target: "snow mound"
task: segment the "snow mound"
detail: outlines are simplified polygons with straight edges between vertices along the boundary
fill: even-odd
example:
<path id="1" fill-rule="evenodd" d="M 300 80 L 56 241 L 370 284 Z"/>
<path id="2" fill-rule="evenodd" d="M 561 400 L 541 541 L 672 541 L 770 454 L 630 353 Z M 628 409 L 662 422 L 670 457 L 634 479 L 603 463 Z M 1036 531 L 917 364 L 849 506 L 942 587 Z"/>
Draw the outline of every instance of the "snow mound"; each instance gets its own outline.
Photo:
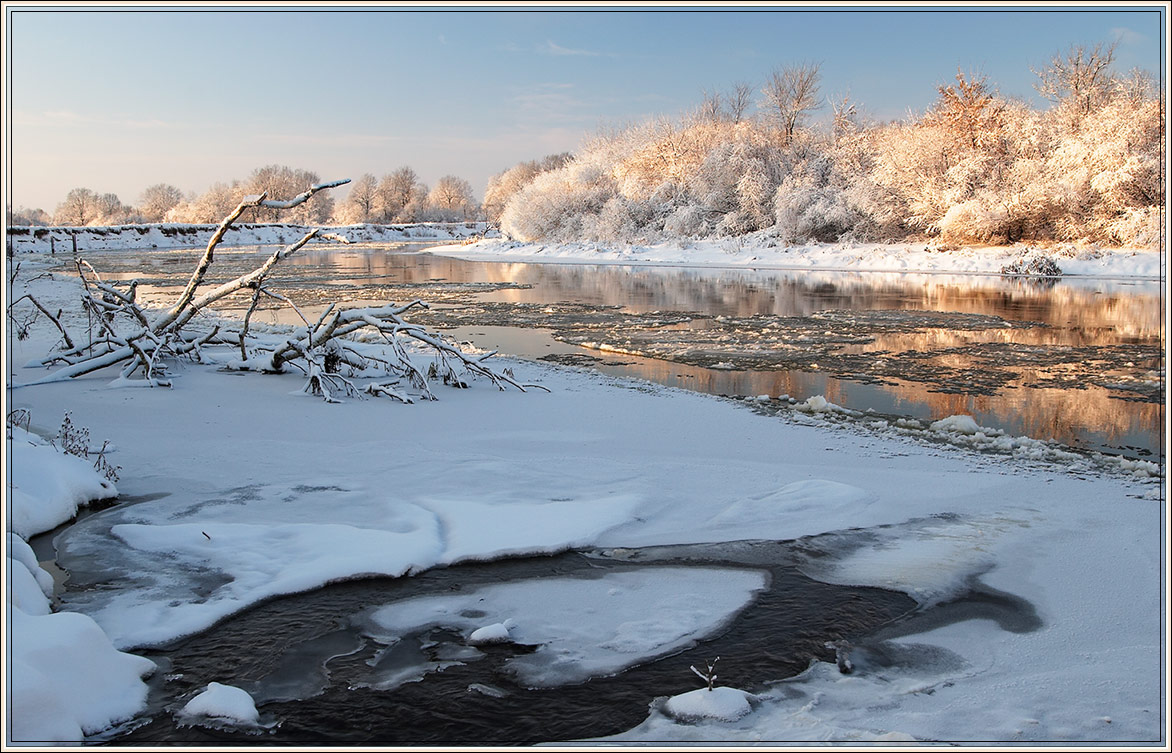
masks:
<path id="1" fill-rule="evenodd" d="M 142 678 L 155 670 L 155 664 L 148 659 L 116 651 L 109 639 L 92 619 L 84 615 L 67 612 L 32 616 L 17 607 L 9 610 L 11 650 L 7 694 L 9 704 L 6 733 L 7 741 L 14 743 L 80 742 L 84 735 L 96 733 L 133 716 L 144 706 L 148 689 Z"/>
<path id="2" fill-rule="evenodd" d="M 954 415 L 931 423 L 930 428 L 932 431 L 944 433 L 955 433 L 969 435 L 973 435 L 983 430 L 970 415 Z"/>
<path id="3" fill-rule="evenodd" d="M 468 639 L 469 645 L 478 645 L 509 642 L 511 639 L 509 632 L 509 628 L 508 621 L 501 623 L 494 623 L 480 628 L 472 632 Z"/>
<path id="4" fill-rule="evenodd" d="M 116 497 L 118 493 L 114 485 L 95 470 L 90 462 L 76 456 L 64 454 L 37 436 L 15 426 L 10 428 L 8 437 L 9 453 L 10 492 L 9 503 L 10 519 L 9 530 L 25 539 L 52 529 L 72 519 L 80 506 L 99 500 Z"/>
<path id="5" fill-rule="evenodd" d="M 259 713 L 252 698 L 247 692 L 240 688 L 211 681 L 204 691 L 192 698 L 183 708 L 181 714 L 187 717 L 209 717 L 254 726 L 259 720 Z"/>
<path id="6" fill-rule="evenodd" d="M 712 689 L 703 688 L 671 697 L 664 703 L 663 711 L 670 716 L 681 721 L 692 721 L 706 719 L 730 722 L 738 720 L 751 712 L 752 708 L 751 701 L 756 699 L 755 695 L 729 687 L 717 687 Z"/>

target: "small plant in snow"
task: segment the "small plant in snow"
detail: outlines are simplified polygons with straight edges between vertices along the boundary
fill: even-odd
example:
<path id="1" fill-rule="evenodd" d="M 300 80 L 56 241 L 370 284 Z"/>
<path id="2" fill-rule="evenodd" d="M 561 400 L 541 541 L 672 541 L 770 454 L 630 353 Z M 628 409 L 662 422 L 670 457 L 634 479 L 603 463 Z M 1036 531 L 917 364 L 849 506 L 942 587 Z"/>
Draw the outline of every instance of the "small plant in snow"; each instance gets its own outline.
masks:
<path id="1" fill-rule="evenodd" d="M 63 453 L 83 458 L 88 458 L 89 452 L 89 428 L 79 427 L 72 422 L 70 413 L 66 412 L 62 423 L 56 436 L 56 442 Z"/>
<path id="2" fill-rule="evenodd" d="M 720 657 L 718 656 L 710 662 L 706 662 L 704 671 L 699 670 L 695 665 L 690 666 L 691 671 L 693 672 L 707 683 L 707 690 L 712 691 L 714 688 L 714 684 L 718 676 L 715 672 L 715 666 Z"/>
<path id="3" fill-rule="evenodd" d="M 25 409 L 16 409 L 9 412 L 7 416 L 7 424 L 9 427 L 13 426 L 22 427 L 26 432 L 31 433 L 31 413 Z"/>
<path id="4" fill-rule="evenodd" d="M 118 482 L 120 467 L 112 465 L 105 456 L 109 446 L 109 441 L 105 440 L 100 450 L 93 454 L 90 449 L 90 437 L 88 428 L 78 426 L 72 421 L 70 412 L 66 412 L 61 426 L 58 431 L 54 444 L 64 453 L 88 460 L 91 454 L 96 455 L 93 468 L 112 482 Z"/>

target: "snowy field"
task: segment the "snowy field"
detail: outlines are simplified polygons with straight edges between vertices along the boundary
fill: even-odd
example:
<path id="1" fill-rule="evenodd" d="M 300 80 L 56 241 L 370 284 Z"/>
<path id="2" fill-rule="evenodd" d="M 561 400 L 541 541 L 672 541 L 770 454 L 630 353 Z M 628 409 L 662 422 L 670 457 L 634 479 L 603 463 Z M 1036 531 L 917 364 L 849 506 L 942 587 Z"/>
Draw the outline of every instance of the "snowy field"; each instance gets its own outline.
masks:
<path id="1" fill-rule="evenodd" d="M 112 373 L 9 390 L 7 410 L 28 410 L 34 435 L 53 438 L 66 410 L 120 468 L 117 492 L 136 501 L 87 517 L 61 541 L 110 585 L 70 597 L 71 612 L 50 611 L 51 581 L 23 540 L 69 519 L 78 505 L 111 493 L 75 459 L 16 428 L 8 433 L 6 741 L 78 741 L 142 710 L 150 664 L 133 651 L 203 629 L 263 599 L 365 574 L 405 576 L 441 564 L 584 547 L 624 549 L 656 545 L 797 537 L 853 529 L 867 529 L 869 543 L 823 560 L 807 574 L 824 581 L 899 589 L 926 606 L 957 596 L 974 579 L 1032 604 L 1042 625 L 1016 633 L 991 620 L 968 620 L 890 641 L 892 649 L 939 660 L 880 667 L 859 652 L 852 675 L 824 662 L 764 687 L 742 687 L 732 675 L 716 682 L 723 690 L 652 703 L 644 724 L 604 742 L 629 745 L 668 741 L 775 744 L 936 742 L 1167 747 L 1167 486 L 1162 468 L 1103 471 L 1047 461 L 1017 462 L 907 436 L 895 426 L 855 429 L 824 422 L 816 410 L 790 420 L 763 416 L 712 397 L 531 362 L 505 362 L 520 380 L 550 389 L 502 392 L 483 380 L 464 390 L 436 388 L 439 401 L 404 405 L 378 398 L 331 404 L 303 393 L 300 375 L 224 374 L 215 363 L 234 356 L 208 349 L 204 364 L 181 364 L 170 389 L 129 388 Z M 623 668 L 708 634 L 753 598 L 760 576 L 665 568 L 648 577 L 594 582 L 571 603 L 537 586 L 483 589 L 475 612 L 457 597 L 426 599 L 373 618 L 390 635 L 430 620 L 449 625 L 477 641 L 508 640 L 540 646 L 517 669 L 538 684 L 574 681 Z M 588 253 L 593 261 L 756 265 L 714 245 L 681 255 L 679 247 Z M 223 678 L 182 710 L 246 726 L 257 720 L 251 701 Z M 54 344 L 53 331 L 38 325 L 27 340 L 8 340 L 8 385 L 30 383 L 45 371 L 24 366 Z M 12 294 L 28 285 L 49 308 L 69 307 L 79 288 L 67 275 L 38 276 L 30 253 Z M 534 261 L 581 258 L 585 247 L 555 249 L 490 242 L 447 251 Z M 1086 260 L 1081 274 L 1160 275 L 1159 255 L 1138 252 Z M 817 262 L 846 266 L 849 253 L 866 260 L 852 268 L 895 264 L 884 249 L 826 250 Z M 909 270 L 945 257 L 983 273 L 1000 264 L 975 251 L 954 256 L 931 252 L 905 260 Z M 981 431 L 960 416 L 937 427 L 938 432 Z M 786 265 L 785 251 L 773 249 L 772 263 Z"/>

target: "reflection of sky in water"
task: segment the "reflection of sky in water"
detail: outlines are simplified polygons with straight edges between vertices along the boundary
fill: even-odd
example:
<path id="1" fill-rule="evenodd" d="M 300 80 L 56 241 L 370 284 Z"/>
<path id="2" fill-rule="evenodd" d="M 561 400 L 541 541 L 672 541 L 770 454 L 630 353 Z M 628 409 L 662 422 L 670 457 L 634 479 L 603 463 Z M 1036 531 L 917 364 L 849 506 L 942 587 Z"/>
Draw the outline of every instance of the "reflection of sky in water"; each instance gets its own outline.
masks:
<path id="1" fill-rule="evenodd" d="M 427 254 L 335 249 L 305 249 L 279 267 L 274 288 L 295 297 L 315 287 L 347 288 L 344 297 L 358 302 L 363 286 L 481 283 L 511 283 L 527 287 L 467 293 L 478 301 L 529 303 L 570 303 L 621 307 L 628 312 L 687 311 L 726 316 L 806 316 L 825 310 L 888 310 L 960 312 L 1044 324 L 1036 328 L 959 331 L 944 329 L 880 334 L 872 344 L 845 347 L 843 352 L 934 351 L 993 342 L 1083 347 L 1139 343 L 1163 347 L 1163 301 L 1160 283 L 1076 280 L 1050 285 L 985 276 L 709 269 L 466 261 Z M 981 424 L 1023 435 L 1097 449 L 1141 448 L 1161 451 L 1164 406 L 1120 400 L 1094 384 L 1078 390 L 1026 387 L 1037 375 L 1019 366 L 1023 377 L 992 396 L 932 393 L 925 384 L 898 380 L 892 385 L 860 384 L 809 372 L 715 370 L 576 347 L 555 342 L 546 331 L 470 325 L 450 333 L 477 346 L 530 358 L 553 354 L 587 354 L 604 360 L 595 367 L 610 374 L 634 377 L 715 394 L 791 396 L 801 400 L 816 394 L 850 408 L 934 419 L 956 414 L 972 414 Z M 185 281 L 199 252 L 95 253 L 93 261 L 107 279 L 150 279 L 140 294 L 146 300 L 166 300 L 168 287 Z M 213 270 L 225 279 L 249 270 L 270 253 L 270 248 L 219 250 Z M 301 323 L 293 311 L 277 310 L 258 315 L 257 321 Z M 324 307 L 306 304 L 302 312 L 313 319 Z M 426 286 L 410 294 L 428 300 Z"/>

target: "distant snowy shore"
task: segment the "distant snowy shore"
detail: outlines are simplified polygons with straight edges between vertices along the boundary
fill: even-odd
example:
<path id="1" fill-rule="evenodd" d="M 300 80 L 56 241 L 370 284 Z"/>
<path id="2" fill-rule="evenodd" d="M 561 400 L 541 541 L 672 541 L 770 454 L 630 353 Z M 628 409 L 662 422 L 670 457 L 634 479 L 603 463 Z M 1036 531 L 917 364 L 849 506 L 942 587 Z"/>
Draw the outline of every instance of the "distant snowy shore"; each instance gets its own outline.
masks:
<path id="1" fill-rule="evenodd" d="M 471 244 L 438 248 L 433 251 L 468 259 L 557 263 L 583 263 L 772 269 L 808 269 L 900 273 L 954 273 L 999 275 L 1015 264 L 1024 269 L 1035 259 L 1049 258 L 1057 264 L 1063 276 L 1112 277 L 1159 279 L 1165 277 L 1165 260 L 1160 250 L 1062 246 L 1050 249 L 1024 245 L 1008 247 L 966 247 L 943 250 L 926 243 L 844 243 L 785 246 L 766 234 L 756 234 L 739 238 L 692 241 L 687 240 L 640 245 L 612 245 L 593 243 L 540 244 L 491 239 Z"/>
<path id="2" fill-rule="evenodd" d="M 490 236 L 482 222 L 379 225 L 367 224 L 328 227 L 324 229 L 357 244 L 436 242 L 435 253 L 480 260 L 771 269 L 808 269 L 900 273 L 947 273 L 999 275 L 1015 265 L 1023 270 L 1038 259 L 1052 259 L 1064 277 L 1163 279 L 1167 274 L 1163 252 L 1153 249 L 1059 246 L 1051 248 L 1033 246 L 940 248 L 930 243 L 843 243 L 788 246 L 780 243 L 766 231 L 736 238 L 667 241 L 642 245 L 596 243 L 523 243 Z M 154 224 L 101 227 L 11 227 L 6 230 L 13 253 L 71 253 L 75 237 L 78 251 L 154 248 L 158 249 L 204 247 L 217 226 L 213 225 Z M 243 223 L 228 230 L 223 246 L 275 245 L 292 242 L 313 228 L 304 225 Z"/>
<path id="3" fill-rule="evenodd" d="M 75 239 L 78 251 L 133 249 L 167 249 L 205 246 L 217 226 L 212 224 L 165 224 L 126 225 L 93 227 L 38 227 L 24 226 L 7 228 L 7 240 L 15 254 L 28 253 L 73 253 Z M 329 227 L 327 231 L 344 237 L 352 243 L 446 242 L 478 235 L 483 232 L 484 223 L 458 222 L 379 225 L 369 224 Z M 224 238 L 223 246 L 273 245 L 293 242 L 314 228 L 305 225 L 240 223 L 229 229 Z"/>

